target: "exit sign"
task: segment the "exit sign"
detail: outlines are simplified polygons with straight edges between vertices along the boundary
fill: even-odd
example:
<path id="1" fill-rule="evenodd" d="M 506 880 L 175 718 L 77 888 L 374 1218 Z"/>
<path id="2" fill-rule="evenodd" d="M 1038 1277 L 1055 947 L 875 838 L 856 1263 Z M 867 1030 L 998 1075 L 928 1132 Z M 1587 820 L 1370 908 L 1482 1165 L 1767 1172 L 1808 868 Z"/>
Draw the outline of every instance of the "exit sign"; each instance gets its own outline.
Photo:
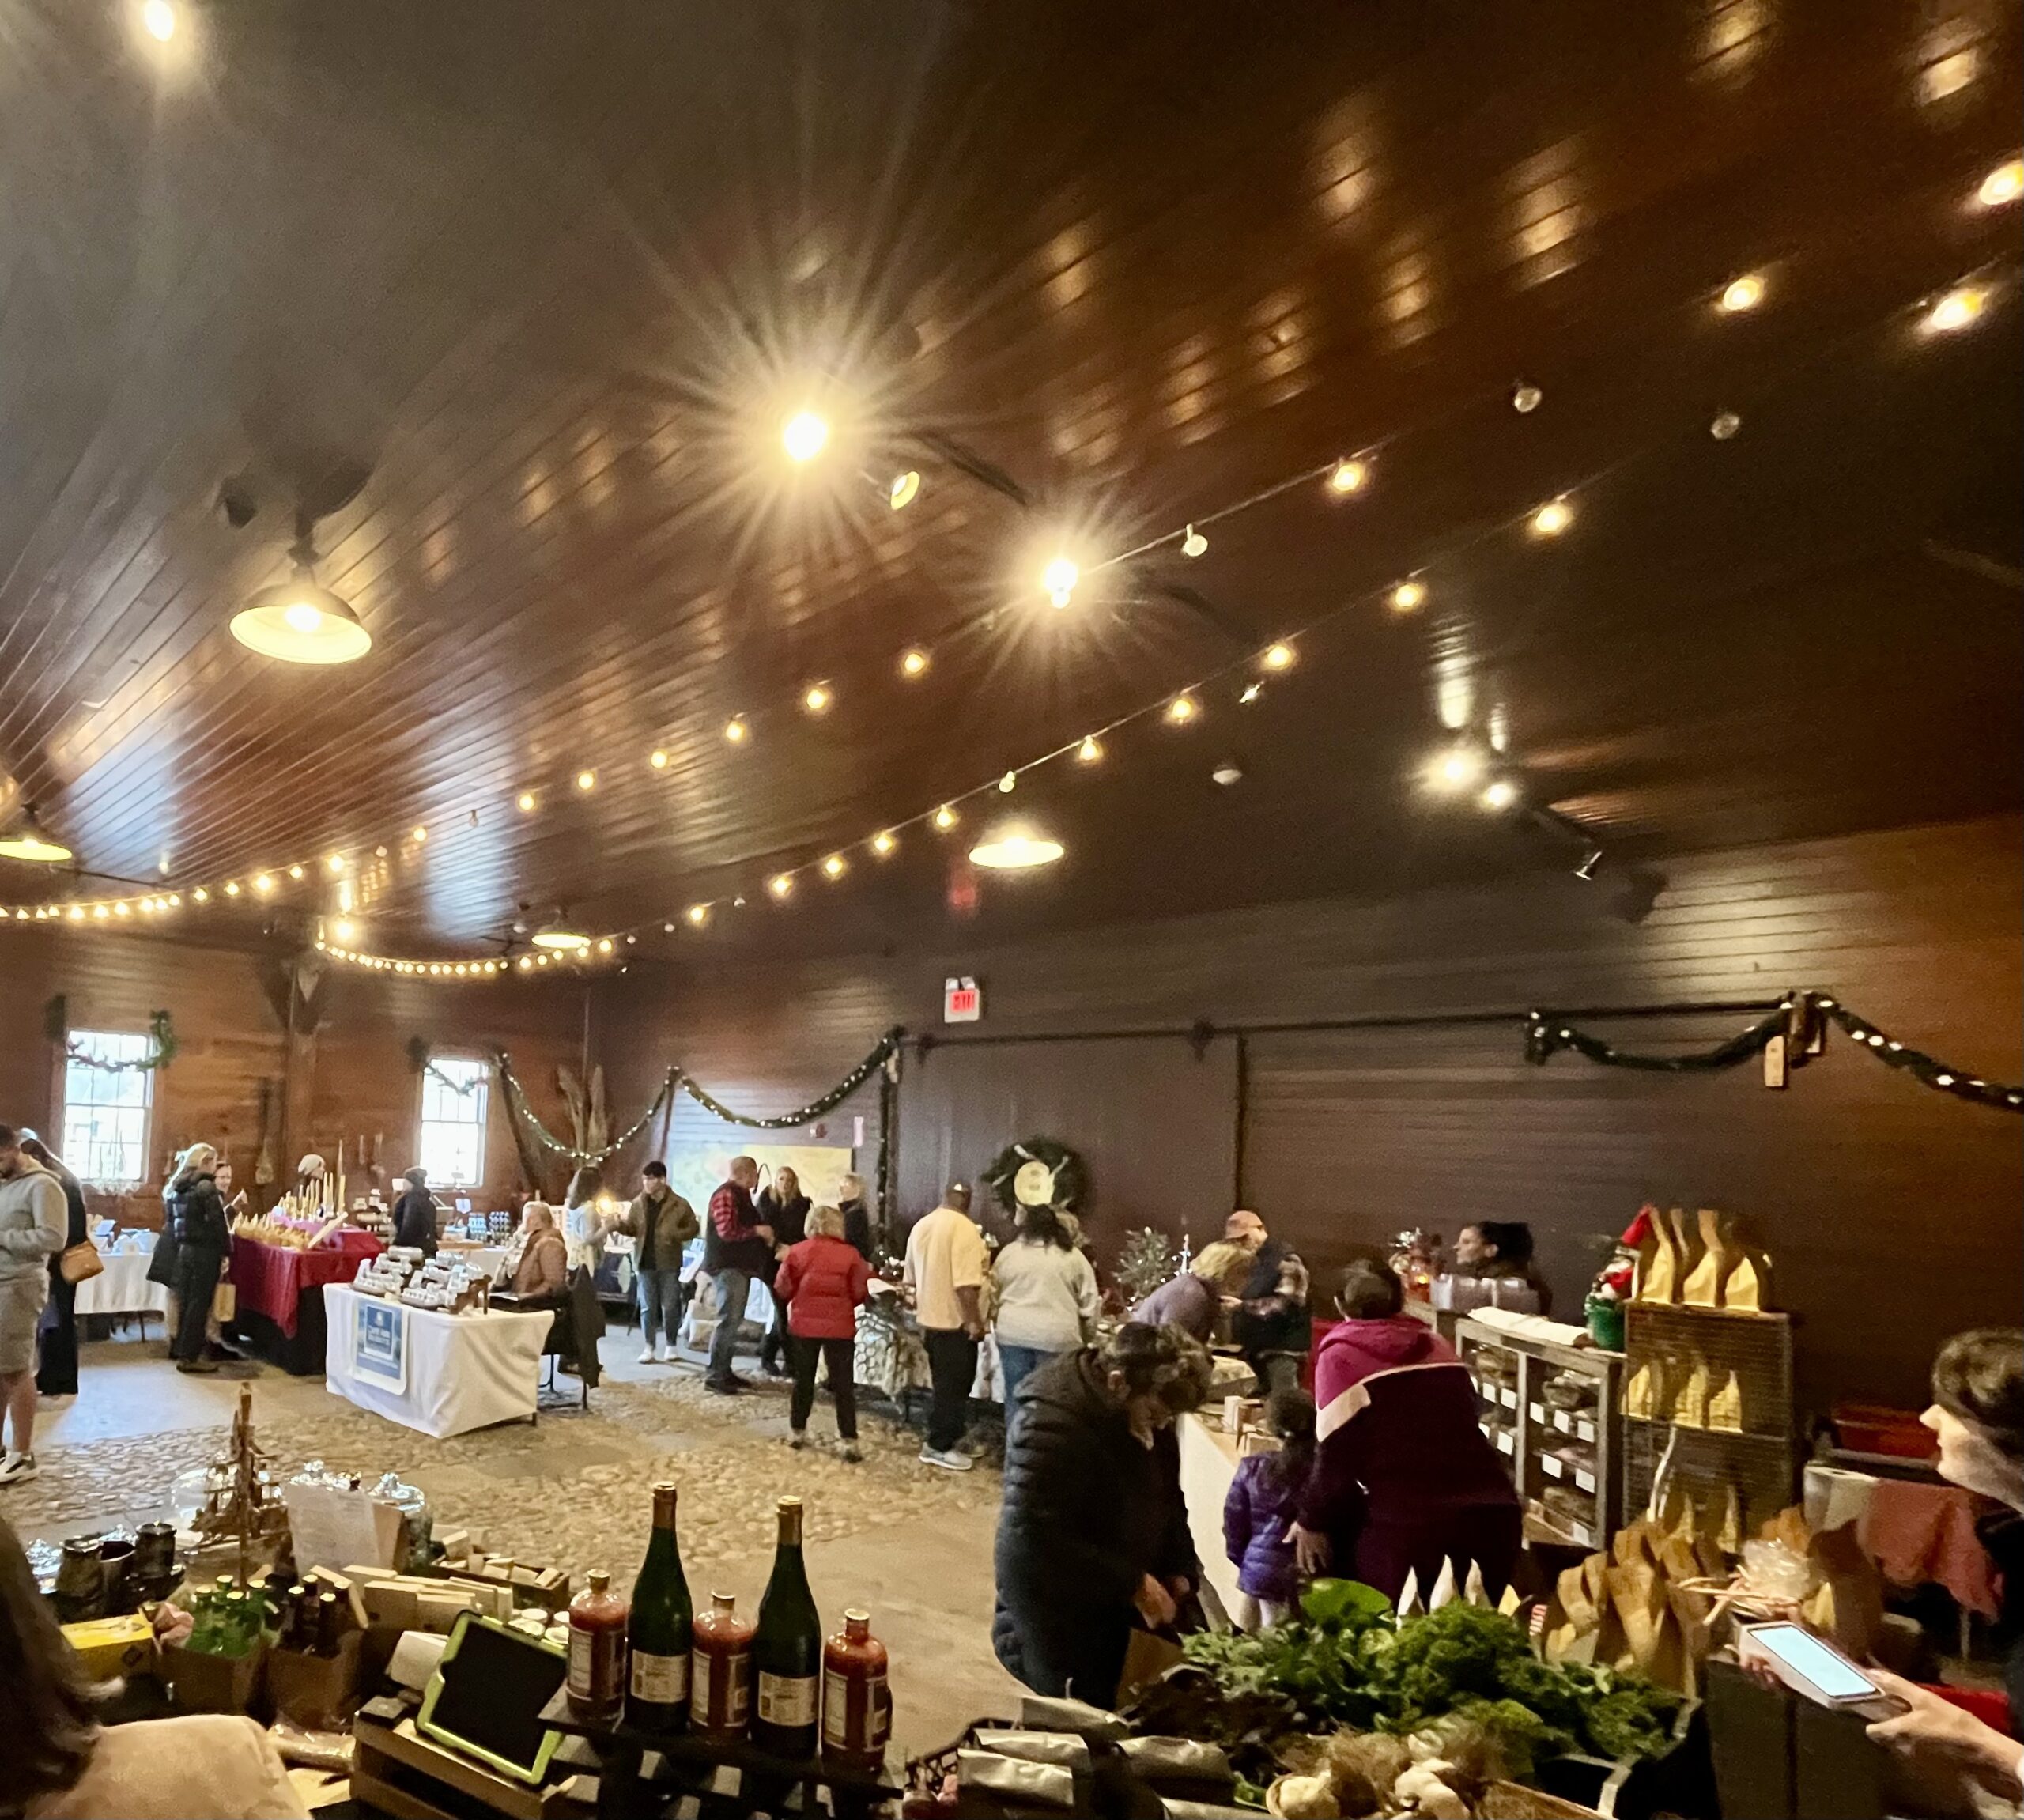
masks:
<path id="1" fill-rule="evenodd" d="M 982 1010 L 982 990 L 976 979 L 969 976 L 945 978 L 943 1021 L 949 1024 L 979 1021 Z"/>

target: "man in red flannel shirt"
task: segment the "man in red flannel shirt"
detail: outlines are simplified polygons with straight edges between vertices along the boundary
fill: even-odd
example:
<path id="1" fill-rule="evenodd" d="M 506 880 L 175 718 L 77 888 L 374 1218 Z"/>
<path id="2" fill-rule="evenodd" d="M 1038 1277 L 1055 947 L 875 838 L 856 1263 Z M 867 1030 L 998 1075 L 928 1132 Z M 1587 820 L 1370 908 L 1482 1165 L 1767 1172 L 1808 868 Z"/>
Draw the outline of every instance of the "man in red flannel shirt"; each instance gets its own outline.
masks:
<path id="1" fill-rule="evenodd" d="M 716 1325 L 712 1336 L 704 1382 L 708 1388 L 719 1394 L 734 1394 L 746 1384 L 733 1371 L 736 1342 L 754 1277 L 763 1277 L 771 1260 L 772 1231 L 759 1220 L 753 1196 L 760 1175 L 756 1161 L 749 1156 L 738 1156 L 729 1165 L 729 1177 L 712 1194 L 701 1269 L 715 1283 Z"/>

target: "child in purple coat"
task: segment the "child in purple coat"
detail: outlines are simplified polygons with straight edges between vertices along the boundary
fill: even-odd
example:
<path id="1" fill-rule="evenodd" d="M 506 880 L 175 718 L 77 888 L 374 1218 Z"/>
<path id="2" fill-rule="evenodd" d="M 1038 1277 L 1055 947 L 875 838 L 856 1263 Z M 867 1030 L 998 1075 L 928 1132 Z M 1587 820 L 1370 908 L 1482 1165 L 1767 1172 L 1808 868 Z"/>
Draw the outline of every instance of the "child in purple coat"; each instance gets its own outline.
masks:
<path id="1" fill-rule="evenodd" d="M 1226 1554 L 1237 1567 L 1242 1604 L 1233 1617 L 1241 1629 L 1254 1630 L 1281 1622 L 1297 1599 L 1302 1580 L 1289 1531 L 1316 1455 L 1316 1409 L 1312 1398 L 1296 1387 L 1276 1390 L 1266 1403 L 1265 1427 L 1282 1443 L 1279 1451 L 1250 1455 L 1240 1460 L 1225 1506 L 1224 1523 Z"/>

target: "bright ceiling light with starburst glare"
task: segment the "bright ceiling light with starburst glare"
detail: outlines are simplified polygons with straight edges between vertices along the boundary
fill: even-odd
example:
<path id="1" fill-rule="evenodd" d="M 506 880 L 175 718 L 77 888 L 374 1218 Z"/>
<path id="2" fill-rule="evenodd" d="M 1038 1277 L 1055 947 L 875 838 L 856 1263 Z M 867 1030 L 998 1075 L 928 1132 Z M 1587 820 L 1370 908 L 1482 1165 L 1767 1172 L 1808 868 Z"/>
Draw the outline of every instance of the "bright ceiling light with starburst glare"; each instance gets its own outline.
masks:
<path id="1" fill-rule="evenodd" d="M 784 422 L 781 431 L 782 446 L 789 459 L 798 465 L 804 465 L 817 458 L 828 444 L 831 431 L 828 421 L 813 410 L 803 409 L 793 413 Z"/>
<path id="2" fill-rule="evenodd" d="M 1041 582 L 1052 606 L 1058 610 L 1066 608 L 1070 603 L 1080 577 L 1078 565 L 1065 555 L 1056 555 L 1048 562 L 1042 571 Z"/>

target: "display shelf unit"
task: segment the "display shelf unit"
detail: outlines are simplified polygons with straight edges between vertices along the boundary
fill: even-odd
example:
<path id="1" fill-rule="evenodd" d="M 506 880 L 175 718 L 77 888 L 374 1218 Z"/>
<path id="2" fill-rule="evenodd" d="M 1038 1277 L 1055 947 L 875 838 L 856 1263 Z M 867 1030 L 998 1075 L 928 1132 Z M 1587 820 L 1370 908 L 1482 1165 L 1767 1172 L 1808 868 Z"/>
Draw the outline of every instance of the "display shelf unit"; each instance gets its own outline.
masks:
<path id="1" fill-rule="evenodd" d="M 1624 1491 L 1619 1403 L 1624 1355 L 1597 1348 L 1577 1347 L 1525 1337 L 1465 1315 L 1455 1321 L 1456 1343 L 1476 1384 L 1481 1425 L 1506 1462 L 1527 1510 L 1527 1539 L 1588 1549 L 1602 1547 L 1622 1516 Z"/>
<path id="2" fill-rule="evenodd" d="M 1796 1500 L 1799 1457 L 1793 1432 L 1792 1322 L 1785 1314 L 1633 1301 L 1626 1305 L 1625 1447 L 1628 1508 L 1643 1509 L 1670 1453 L 1673 1478 L 1712 1525 L 1732 1485 L 1737 1491 L 1743 1532 L 1751 1531 Z M 1710 1417 L 1708 1406 L 1731 1384 L 1739 1407 Z"/>

